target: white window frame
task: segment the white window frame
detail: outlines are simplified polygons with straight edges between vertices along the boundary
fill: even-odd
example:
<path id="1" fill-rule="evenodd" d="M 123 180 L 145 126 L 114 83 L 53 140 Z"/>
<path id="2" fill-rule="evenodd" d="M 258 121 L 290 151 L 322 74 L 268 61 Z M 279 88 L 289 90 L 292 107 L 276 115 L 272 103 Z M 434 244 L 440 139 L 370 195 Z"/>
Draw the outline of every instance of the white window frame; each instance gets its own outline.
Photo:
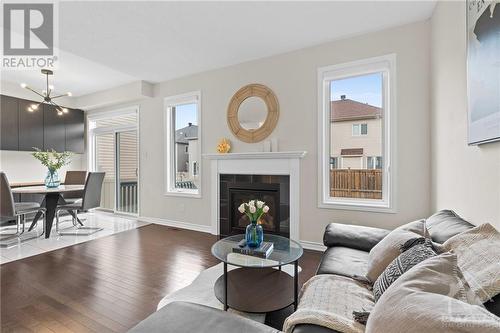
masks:
<path id="1" fill-rule="evenodd" d="M 368 134 L 368 124 L 366 123 L 354 123 L 356 124 L 352 124 L 352 136 L 354 137 L 363 136 L 367 136 Z M 366 130 L 367 128 L 366 134 L 363 134 L 362 131 L 362 126 L 365 125 L 366 125 Z M 360 128 L 359 129 L 359 134 L 355 134 L 354 129 L 356 127 Z"/>
<path id="2" fill-rule="evenodd" d="M 391 54 L 383 56 L 318 68 L 318 180 L 318 208 L 367 211 L 389 213 L 397 213 L 396 177 L 397 173 L 396 166 L 396 116 L 396 54 Z M 330 141 L 330 81 L 375 73 L 383 72 L 383 98 L 382 105 L 384 110 L 383 143 L 382 157 L 383 171 L 382 200 L 347 198 L 330 198 L 330 179 L 329 175 Z"/>
<path id="3" fill-rule="evenodd" d="M 201 186 L 202 182 L 202 132 L 201 109 L 201 91 L 196 91 L 167 97 L 164 100 L 164 195 L 169 196 L 175 196 L 197 198 L 201 198 L 202 196 Z M 175 159 L 175 130 L 171 131 L 174 126 L 172 116 L 172 107 L 184 104 L 196 104 L 197 111 L 198 141 L 198 149 L 197 154 L 198 170 L 199 184 L 198 189 L 185 189 L 175 188 L 175 166 L 173 166 Z"/>

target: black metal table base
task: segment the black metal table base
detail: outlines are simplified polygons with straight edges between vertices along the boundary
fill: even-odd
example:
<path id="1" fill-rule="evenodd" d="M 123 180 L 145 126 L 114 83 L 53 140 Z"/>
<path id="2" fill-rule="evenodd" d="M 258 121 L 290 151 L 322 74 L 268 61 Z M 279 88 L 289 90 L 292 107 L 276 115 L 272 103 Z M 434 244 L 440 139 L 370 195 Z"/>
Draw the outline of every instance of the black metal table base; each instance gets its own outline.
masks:
<path id="1" fill-rule="evenodd" d="M 293 286 L 294 284 L 293 299 L 294 311 L 298 310 L 297 309 L 298 303 L 298 293 L 299 285 L 298 275 L 299 273 L 298 268 L 299 264 L 299 260 L 295 260 L 293 264 L 294 264 L 294 273 L 293 280 L 294 278 Z M 224 294 L 223 292 L 224 298 L 223 296 L 224 302 L 224 310 L 227 311 L 229 307 L 228 304 L 228 265 L 225 261 L 223 264 L 224 268 L 223 276 L 224 284 Z M 282 271 L 281 264 L 278 268 L 280 272 Z M 260 269 L 258 268 L 252 268 L 255 269 Z"/>

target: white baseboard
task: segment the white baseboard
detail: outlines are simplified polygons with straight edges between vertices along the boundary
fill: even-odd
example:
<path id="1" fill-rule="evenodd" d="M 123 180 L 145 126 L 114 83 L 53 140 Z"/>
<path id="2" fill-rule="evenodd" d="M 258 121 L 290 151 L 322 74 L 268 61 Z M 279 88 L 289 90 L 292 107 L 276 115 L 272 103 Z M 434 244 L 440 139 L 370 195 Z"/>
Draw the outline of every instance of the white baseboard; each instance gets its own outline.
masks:
<path id="1" fill-rule="evenodd" d="M 212 225 L 202 225 L 196 224 L 165 219 L 149 217 L 138 217 L 138 220 L 141 221 L 151 223 L 168 226 L 178 228 L 190 230 L 207 233 L 212 233 Z"/>
<path id="2" fill-rule="evenodd" d="M 328 248 L 321 243 L 308 241 L 301 240 L 300 243 L 303 247 L 305 249 L 313 250 L 323 252 Z"/>
<path id="3" fill-rule="evenodd" d="M 158 218 L 148 217 L 138 217 L 139 222 L 140 221 L 162 225 L 178 228 L 190 230 L 207 233 L 213 234 L 213 229 L 211 225 L 201 225 L 190 223 Z M 299 242 L 303 247 L 305 249 L 318 251 L 323 252 L 328 248 L 321 243 L 301 240 Z"/>

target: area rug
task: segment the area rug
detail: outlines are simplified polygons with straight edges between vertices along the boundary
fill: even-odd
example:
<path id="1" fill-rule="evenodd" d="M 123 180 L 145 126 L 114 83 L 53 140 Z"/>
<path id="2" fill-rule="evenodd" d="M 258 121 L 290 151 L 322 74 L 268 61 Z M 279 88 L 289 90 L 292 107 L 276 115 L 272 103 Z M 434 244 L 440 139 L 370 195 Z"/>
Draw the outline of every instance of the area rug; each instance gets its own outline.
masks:
<path id="1" fill-rule="evenodd" d="M 193 282 L 188 286 L 168 295 L 161 300 L 158 305 L 157 310 L 170 303 L 176 301 L 183 301 L 195 303 L 223 310 L 224 306 L 216 297 L 214 293 L 214 286 L 216 281 L 223 273 L 223 264 L 220 263 L 201 272 Z M 229 311 L 261 323 L 265 323 L 265 314 L 257 314 L 242 312 L 231 309 Z M 282 270 L 291 276 L 293 276 L 293 265 L 287 265 L 282 267 Z M 228 267 L 229 271 L 238 268 L 230 265 Z"/>

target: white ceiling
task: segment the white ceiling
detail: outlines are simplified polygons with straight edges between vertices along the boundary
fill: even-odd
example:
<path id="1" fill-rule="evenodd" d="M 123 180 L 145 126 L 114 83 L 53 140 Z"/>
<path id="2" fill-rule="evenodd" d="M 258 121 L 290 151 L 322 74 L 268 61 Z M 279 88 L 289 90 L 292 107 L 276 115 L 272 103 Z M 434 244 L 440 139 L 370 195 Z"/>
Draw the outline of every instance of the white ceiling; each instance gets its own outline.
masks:
<path id="1" fill-rule="evenodd" d="M 57 90 L 72 91 L 76 96 L 114 87 L 134 81 L 143 80 L 155 83 L 191 74 L 273 55 L 359 34 L 427 19 L 431 16 L 436 1 L 383 1 L 300 2 L 87 2 L 59 2 L 59 67 L 53 79 Z M 42 89 L 43 79 L 38 71 L 2 71 L 2 80 L 24 82 Z"/>

